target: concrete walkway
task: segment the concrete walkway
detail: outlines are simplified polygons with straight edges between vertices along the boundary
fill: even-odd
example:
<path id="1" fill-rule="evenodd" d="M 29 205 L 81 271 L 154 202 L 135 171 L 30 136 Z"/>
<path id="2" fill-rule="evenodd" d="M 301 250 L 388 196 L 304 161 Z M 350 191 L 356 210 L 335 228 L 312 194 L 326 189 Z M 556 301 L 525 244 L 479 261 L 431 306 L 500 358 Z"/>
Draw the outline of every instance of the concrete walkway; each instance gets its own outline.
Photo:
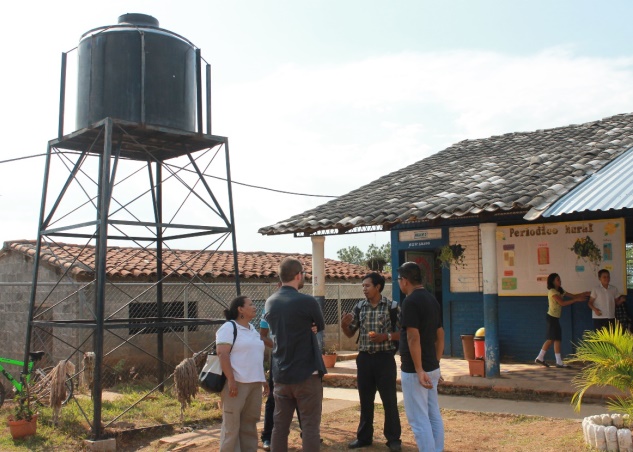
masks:
<path id="1" fill-rule="evenodd" d="M 532 363 L 501 363 L 500 368 L 500 376 L 496 378 L 490 378 L 475 376 L 471 376 L 468 360 L 453 358 L 442 358 L 441 363 L 441 372 L 443 380 L 438 389 L 441 394 L 477 396 L 499 398 L 505 398 L 514 400 L 557 401 L 563 401 L 570 402 L 573 395 L 576 391 L 571 380 L 579 373 L 580 367 L 564 369 L 553 366 L 549 368 Z M 336 363 L 334 368 L 328 369 L 328 374 L 323 378 L 326 386 L 356 388 L 356 373 L 355 352 L 342 352 L 342 359 Z M 592 388 L 585 395 L 583 399 L 584 403 L 601 403 L 623 393 L 612 388 Z M 399 355 L 395 355 L 398 367 L 397 384 L 400 382 Z"/>
<path id="2" fill-rule="evenodd" d="M 443 380 L 438 389 L 440 393 L 440 405 L 443 409 L 528 415 L 558 418 L 580 419 L 589 415 L 607 413 L 605 402 L 619 392 L 609 388 L 592 389 L 585 397 L 581 412 L 576 413 L 570 403 L 575 389 L 571 381 L 579 369 L 561 369 L 554 367 L 547 368 L 536 364 L 517 363 L 501 364 L 501 374 L 499 378 L 490 378 L 471 376 L 468 360 L 445 358 L 441 361 L 442 376 Z M 329 413 L 355 406 L 359 404 L 356 386 L 356 352 L 339 352 L 339 359 L 334 368 L 329 369 L 324 381 L 323 413 Z M 219 441 L 220 431 L 218 427 L 209 429 L 203 429 L 163 438 L 160 443 L 175 446 L 172 450 L 179 451 L 189 450 L 204 446 L 210 448 Z M 402 393 L 398 391 L 398 401 L 402 404 Z M 262 420 L 258 425 L 258 430 L 263 429 L 263 415 Z M 381 403 L 377 394 L 376 403 Z"/>

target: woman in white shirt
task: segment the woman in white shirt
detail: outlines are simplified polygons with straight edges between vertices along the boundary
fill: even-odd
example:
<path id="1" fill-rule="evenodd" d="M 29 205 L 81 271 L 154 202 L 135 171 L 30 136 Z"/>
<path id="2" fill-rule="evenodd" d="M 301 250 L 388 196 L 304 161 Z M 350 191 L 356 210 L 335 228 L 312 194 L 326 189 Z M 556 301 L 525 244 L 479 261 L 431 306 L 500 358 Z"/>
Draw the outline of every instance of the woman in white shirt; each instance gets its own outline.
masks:
<path id="1" fill-rule="evenodd" d="M 258 442 L 256 423 L 260 420 L 262 397 L 268 395 L 268 385 L 265 378 L 263 365 L 264 353 L 264 344 L 259 333 L 249 322 L 256 317 L 257 311 L 251 299 L 246 296 L 239 296 L 232 301 L 224 313 L 228 321 L 219 328 L 216 334 L 216 347 L 223 371 L 227 379 L 221 394 L 223 413 L 220 444 L 220 451 L 232 452 L 237 451 L 248 452 L 257 450 Z M 233 343 L 234 332 L 233 321 L 237 329 L 235 343 Z"/>

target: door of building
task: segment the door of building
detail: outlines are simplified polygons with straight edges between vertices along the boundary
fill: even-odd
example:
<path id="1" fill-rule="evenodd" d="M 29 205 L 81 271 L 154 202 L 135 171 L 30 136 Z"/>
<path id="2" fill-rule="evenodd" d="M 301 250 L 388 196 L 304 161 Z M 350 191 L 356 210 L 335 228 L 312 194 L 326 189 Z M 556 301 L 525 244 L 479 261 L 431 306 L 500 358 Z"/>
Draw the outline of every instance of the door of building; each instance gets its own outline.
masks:
<path id="1" fill-rule="evenodd" d="M 407 251 L 405 254 L 405 261 L 409 262 L 409 261 L 417 263 L 420 267 L 422 271 L 423 280 L 423 284 L 426 289 L 436 297 L 441 307 L 442 301 L 442 291 L 441 270 L 440 266 L 436 265 L 437 259 L 436 253 L 433 251 Z"/>

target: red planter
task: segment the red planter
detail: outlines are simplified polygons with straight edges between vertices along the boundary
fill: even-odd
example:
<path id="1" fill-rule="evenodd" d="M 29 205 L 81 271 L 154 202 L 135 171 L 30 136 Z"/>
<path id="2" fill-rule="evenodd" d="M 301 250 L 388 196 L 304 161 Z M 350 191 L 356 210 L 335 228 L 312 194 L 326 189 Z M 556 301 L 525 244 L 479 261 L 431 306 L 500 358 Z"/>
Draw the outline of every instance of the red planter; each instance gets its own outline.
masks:
<path id="1" fill-rule="evenodd" d="M 329 354 L 327 355 L 322 355 L 323 360 L 326 368 L 330 368 L 334 367 L 337 359 L 337 355 L 335 354 Z"/>
<path id="2" fill-rule="evenodd" d="M 483 377 L 485 377 L 485 361 L 482 359 L 475 359 L 473 360 L 468 360 L 469 366 L 469 370 L 470 376 Z"/>
<path id="3" fill-rule="evenodd" d="M 9 419 L 8 424 L 11 434 L 14 440 L 37 434 L 36 433 L 37 425 L 37 415 L 33 415 L 31 421 L 21 420 L 15 420 Z"/>

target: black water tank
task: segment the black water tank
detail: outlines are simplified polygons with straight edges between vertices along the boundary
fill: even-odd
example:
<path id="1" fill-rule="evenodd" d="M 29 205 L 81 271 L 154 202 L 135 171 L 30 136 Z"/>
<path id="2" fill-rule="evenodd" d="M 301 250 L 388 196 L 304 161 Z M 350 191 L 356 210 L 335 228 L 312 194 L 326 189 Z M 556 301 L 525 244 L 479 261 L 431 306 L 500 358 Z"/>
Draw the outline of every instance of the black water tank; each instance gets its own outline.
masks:
<path id="1" fill-rule="evenodd" d="M 175 33 L 159 28 L 159 23 L 154 17 L 143 14 L 126 14 L 119 17 L 117 25 L 96 28 L 82 35 L 78 48 L 78 86 L 76 127 L 80 129 L 107 117 L 139 123 L 166 127 L 195 132 L 196 116 L 196 58 L 194 45 Z"/>

